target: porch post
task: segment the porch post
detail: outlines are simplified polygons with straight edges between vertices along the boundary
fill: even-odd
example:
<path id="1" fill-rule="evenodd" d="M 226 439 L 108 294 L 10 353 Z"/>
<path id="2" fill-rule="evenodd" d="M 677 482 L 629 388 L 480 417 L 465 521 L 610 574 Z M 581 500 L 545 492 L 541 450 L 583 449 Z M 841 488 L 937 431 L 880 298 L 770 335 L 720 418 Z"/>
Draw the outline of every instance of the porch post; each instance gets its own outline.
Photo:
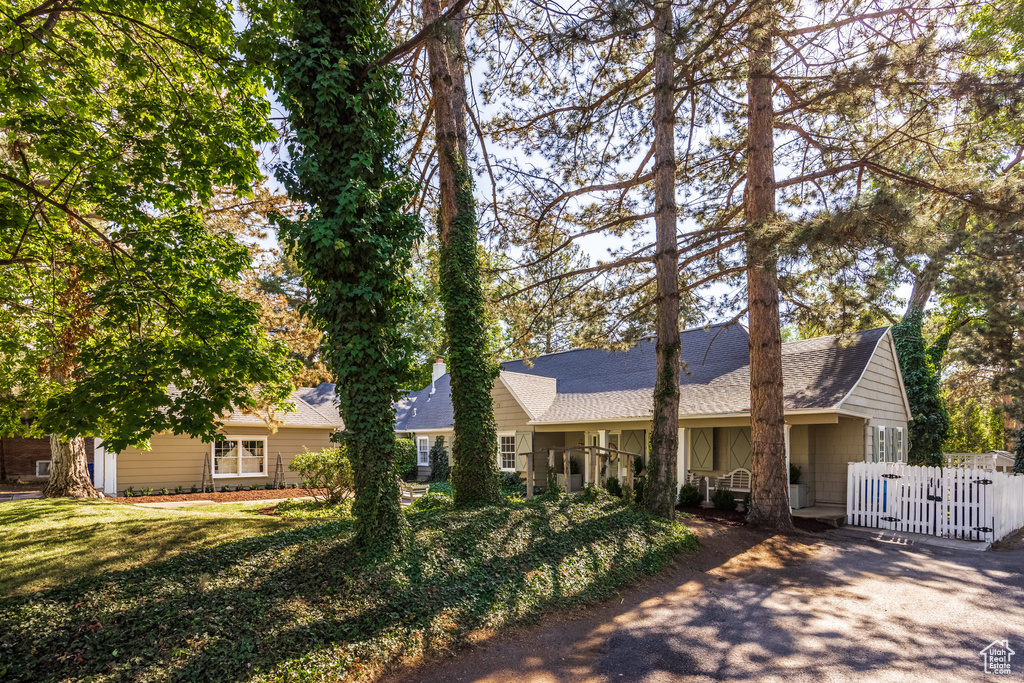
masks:
<path id="1" fill-rule="evenodd" d="M 686 483 L 688 477 L 689 443 L 690 430 L 687 428 L 678 428 L 678 435 L 677 464 L 677 492 L 682 485 Z"/>
<path id="2" fill-rule="evenodd" d="M 532 451 L 527 454 L 527 482 L 526 486 L 527 490 L 527 500 L 533 500 L 534 474 L 534 452 Z"/>
<path id="3" fill-rule="evenodd" d="M 557 476 L 554 469 L 555 463 L 554 449 L 549 449 L 548 476 L 548 480 L 556 480 Z M 551 492 L 547 490 L 547 484 L 545 484 L 545 493 L 550 494 Z"/>
<path id="4" fill-rule="evenodd" d="M 608 449 L 608 429 L 597 430 L 599 438 L 598 445 L 601 448 Z M 606 458 L 606 462 L 610 467 L 610 455 L 605 452 Z M 621 482 L 621 473 L 617 471 L 615 475 Z M 608 472 L 609 476 L 612 473 Z"/>
<path id="5" fill-rule="evenodd" d="M 790 445 L 791 441 L 790 437 L 790 433 L 792 425 L 787 422 L 784 427 L 785 448 L 786 462 L 787 490 L 787 500 L 789 501 L 791 508 L 791 500 L 789 500 L 789 484 L 791 484 L 790 477 L 790 458 L 791 460 Z"/>
<path id="6" fill-rule="evenodd" d="M 565 449 L 563 452 L 563 464 L 565 481 L 566 487 L 565 485 L 566 493 L 571 492 L 571 479 L 570 456 L 569 450 Z"/>

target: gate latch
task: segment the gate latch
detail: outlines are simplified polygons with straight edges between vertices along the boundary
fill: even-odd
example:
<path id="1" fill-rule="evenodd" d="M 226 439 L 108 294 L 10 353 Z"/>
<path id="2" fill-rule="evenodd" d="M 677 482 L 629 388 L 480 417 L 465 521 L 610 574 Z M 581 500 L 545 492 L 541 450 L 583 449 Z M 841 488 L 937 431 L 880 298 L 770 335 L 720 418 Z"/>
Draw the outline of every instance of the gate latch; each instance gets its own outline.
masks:
<path id="1" fill-rule="evenodd" d="M 892 517 L 881 517 L 880 519 L 881 521 L 892 522 L 898 522 L 899 520 L 898 518 Z"/>
<path id="2" fill-rule="evenodd" d="M 990 533 L 994 531 L 994 529 L 990 527 L 976 527 L 972 529 L 983 533 Z"/>
<path id="3" fill-rule="evenodd" d="M 978 485 L 989 485 L 993 483 L 993 481 L 989 479 L 978 479 L 980 480 L 975 480 L 974 483 Z"/>
<path id="4" fill-rule="evenodd" d="M 896 479 L 901 478 L 901 475 L 891 474 L 892 473 L 888 473 L 886 474 L 882 474 L 881 477 L 883 478 L 892 479 Z"/>
<path id="5" fill-rule="evenodd" d="M 939 502 L 943 500 L 942 496 L 931 495 L 927 495 L 927 500 Z"/>

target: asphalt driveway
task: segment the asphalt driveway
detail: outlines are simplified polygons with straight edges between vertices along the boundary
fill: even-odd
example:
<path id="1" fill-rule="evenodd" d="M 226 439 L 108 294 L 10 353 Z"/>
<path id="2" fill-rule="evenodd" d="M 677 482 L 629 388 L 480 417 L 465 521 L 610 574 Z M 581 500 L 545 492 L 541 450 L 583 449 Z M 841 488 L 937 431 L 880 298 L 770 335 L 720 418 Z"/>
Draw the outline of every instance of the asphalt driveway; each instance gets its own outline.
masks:
<path id="1" fill-rule="evenodd" d="M 939 681 L 1024 680 L 1024 550 L 979 552 L 921 546 L 909 547 L 877 542 L 842 530 L 812 539 L 766 538 L 742 527 L 706 530 L 705 551 L 668 575 L 623 595 L 621 600 L 564 619 L 491 637 L 481 647 L 401 673 L 394 679 L 453 683 L 457 681 L 818 681 Z M 984 674 L 980 650 L 993 641 L 1006 639 L 1017 653 L 1009 678 Z"/>

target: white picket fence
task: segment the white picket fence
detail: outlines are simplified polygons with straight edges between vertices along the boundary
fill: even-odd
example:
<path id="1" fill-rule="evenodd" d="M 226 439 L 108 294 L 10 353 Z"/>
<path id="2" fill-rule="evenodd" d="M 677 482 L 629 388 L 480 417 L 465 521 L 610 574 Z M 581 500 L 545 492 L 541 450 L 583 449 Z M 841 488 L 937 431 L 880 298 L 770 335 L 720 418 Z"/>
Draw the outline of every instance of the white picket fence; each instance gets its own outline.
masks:
<path id="1" fill-rule="evenodd" d="M 1024 525 L 1024 476 L 967 468 L 948 468 L 913 466 L 900 463 L 875 463 L 860 462 L 848 464 L 847 524 L 971 540 L 996 541 L 1009 535 Z"/>

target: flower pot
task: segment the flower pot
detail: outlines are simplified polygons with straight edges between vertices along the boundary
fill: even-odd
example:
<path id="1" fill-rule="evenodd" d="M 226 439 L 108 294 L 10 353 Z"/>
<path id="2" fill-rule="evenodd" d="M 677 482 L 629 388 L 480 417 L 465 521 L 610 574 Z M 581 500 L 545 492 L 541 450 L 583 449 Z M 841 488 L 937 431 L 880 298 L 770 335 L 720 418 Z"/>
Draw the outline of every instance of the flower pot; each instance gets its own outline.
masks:
<path id="1" fill-rule="evenodd" d="M 790 505 L 792 509 L 799 509 L 808 507 L 808 495 L 809 487 L 805 484 L 793 484 L 789 485 Z"/>

